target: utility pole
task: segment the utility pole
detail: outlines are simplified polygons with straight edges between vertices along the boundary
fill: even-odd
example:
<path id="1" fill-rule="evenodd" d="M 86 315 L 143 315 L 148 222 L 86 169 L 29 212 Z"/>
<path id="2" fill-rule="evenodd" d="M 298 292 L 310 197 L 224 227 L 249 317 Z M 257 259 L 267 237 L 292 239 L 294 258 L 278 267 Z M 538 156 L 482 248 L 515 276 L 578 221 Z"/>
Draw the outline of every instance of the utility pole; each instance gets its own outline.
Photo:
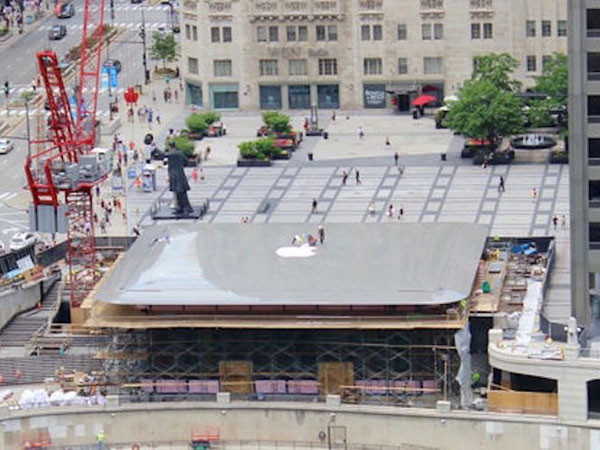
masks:
<path id="1" fill-rule="evenodd" d="M 108 73 L 108 93 L 109 97 L 112 102 L 112 94 L 111 71 L 112 67 L 108 67 L 107 69 Z M 107 36 L 106 41 L 106 48 L 107 60 L 110 60 L 109 47 L 110 49 L 110 36 Z"/>
<path id="2" fill-rule="evenodd" d="M 146 43 L 146 34 L 144 10 L 143 6 L 141 10 L 142 18 L 142 24 L 140 28 L 140 36 L 142 40 L 143 50 L 143 57 L 144 79 L 146 85 L 150 83 L 150 74 L 147 66 Z"/>
<path id="3" fill-rule="evenodd" d="M 7 117 L 9 116 L 9 97 L 10 91 L 9 82 L 7 79 L 4 84 L 4 89 L 6 105 L 6 109 Z"/>
<path id="4" fill-rule="evenodd" d="M 114 25 L 115 14 L 114 5 L 114 0 L 110 0 L 110 9 L 111 21 L 111 25 Z"/>
<path id="5" fill-rule="evenodd" d="M 28 157 L 31 157 L 31 140 L 30 127 L 29 106 L 29 98 L 25 97 L 26 119 L 27 142 L 27 144 Z"/>

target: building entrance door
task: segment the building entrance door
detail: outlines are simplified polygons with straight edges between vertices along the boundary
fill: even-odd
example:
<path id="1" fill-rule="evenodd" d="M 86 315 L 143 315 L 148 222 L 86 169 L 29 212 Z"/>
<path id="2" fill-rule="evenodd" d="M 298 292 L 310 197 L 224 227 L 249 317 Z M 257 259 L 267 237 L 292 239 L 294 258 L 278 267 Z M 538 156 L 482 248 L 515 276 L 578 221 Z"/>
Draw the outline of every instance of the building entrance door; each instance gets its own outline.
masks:
<path id="1" fill-rule="evenodd" d="M 397 110 L 401 112 L 408 112 L 410 111 L 410 107 L 409 94 L 407 93 L 405 94 L 397 94 L 396 99 L 397 97 Z"/>

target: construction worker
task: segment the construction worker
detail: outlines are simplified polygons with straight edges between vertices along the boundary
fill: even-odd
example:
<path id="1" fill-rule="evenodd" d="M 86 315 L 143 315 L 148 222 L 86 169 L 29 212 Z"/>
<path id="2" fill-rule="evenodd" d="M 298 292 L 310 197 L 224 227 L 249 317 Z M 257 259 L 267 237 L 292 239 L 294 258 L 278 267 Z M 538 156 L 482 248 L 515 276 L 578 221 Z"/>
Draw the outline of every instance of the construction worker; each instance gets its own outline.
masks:
<path id="1" fill-rule="evenodd" d="M 101 430 L 96 434 L 96 438 L 98 446 L 98 450 L 104 450 L 104 448 L 105 434 L 103 430 Z"/>

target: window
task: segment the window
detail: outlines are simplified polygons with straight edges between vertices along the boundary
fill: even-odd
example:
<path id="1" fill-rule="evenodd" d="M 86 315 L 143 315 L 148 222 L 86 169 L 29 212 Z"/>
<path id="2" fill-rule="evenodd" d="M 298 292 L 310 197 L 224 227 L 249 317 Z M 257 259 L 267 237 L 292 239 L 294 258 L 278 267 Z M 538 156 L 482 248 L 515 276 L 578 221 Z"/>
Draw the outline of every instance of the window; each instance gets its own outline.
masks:
<path id="1" fill-rule="evenodd" d="M 317 93 L 318 107 L 326 109 L 339 108 L 339 85 L 317 85 Z"/>
<path id="2" fill-rule="evenodd" d="M 590 117 L 596 117 L 594 118 L 600 117 L 600 95 L 588 95 L 587 99 L 588 111 L 587 109 L 588 118 L 588 122 Z"/>
<path id="3" fill-rule="evenodd" d="M 528 55 L 526 61 L 526 67 L 528 72 L 535 72 L 537 69 L 537 63 L 536 56 L 534 55 Z"/>
<path id="4" fill-rule="evenodd" d="M 185 37 L 187 40 L 191 40 L 191 29 L 190 25 L 186 24 L 185 27 Z"/>
<path id="5" fill-rule="evenodd" d="M 289 85 L 288 88 L 288 103 L 290 109 L 309 109 L 311 104 L 310 99 L 310 85 Z"/>
<path id="6" fill-rule="evenodd" d="M 588 157 L 592 159 L 600 159 L 600 138 L 588 138 Z M 600 197 L 600 185 L 599 183 L 597 193 L 598 195 L 595 197 Z"/>
<path id="7" fill-rule="evenodd" d="M 328 25 L 327 29 L 328 39 L 330 41 L 337 41 L 337 25 Z"/>
<path id="8" fill-rule="evenodd" d="M 269 41 L 272 42 L 278 42 L 278 27 L 276 26 L 270 26 L 269 29 Z"/>
<path id="9" fill-rule="evenodd" d="M 587 74 L 588 80 L 600 80 L 600 53 L 596 52 L 587 52 Z"/>
<path id="10" fill-rule="evenodd" d="M 423 24 L 422 27 L 422 40 L 431 40 L 432 38 L 432 33 L 431 24 Z"/>
<path id="11" fill-rule="evenodd" d="M 308 35 L 307 26 L 299 26 L 298 29 L 298 41 L 302 42 L 306 42 L 308 39 Z"/>
<path id="12" fill-rule="evenodd" d="M 364 75 L 378 75 L 382 74 L 382 58 L 365 58 L 363 63 L 364 69 Z"/>
<path id="13" fill-rule="evenodd" d="M 542 58 L 542 70 L 545 71 L 548 67 L 548 65 L 552 59 L 552 56 L 548 55 L 543 55 Z"/>
<path id="14" fill-rule="evenodd" d="M 493 24 L 491 23 L 484 23 L 483 26 L 483 38 L 486 39 L 492 39 L 493 37 Z"/>
<path id="15" fill-rule="evenodd" d="M 374 41 L 379 41 L 383 39 L 383 36 L 382 25 L 373 25 L 372 35 Z"/>
<path id="16" fill-rule="evenodd" d="M 326 39 L 326 35 L 325 26 L 323 25 L 317 25 L 316 28 L 316 40 L 319 41 L 325 41 Z"/>
<path id="17" fill-rule="evenodd" d="M 289 59 L 289 76 L 302 76 L 307 75 L 307 59 Z"/>
<path id="18" fill-rule="evenodd" d="M 260 75 L 263 76 L 274 76 L 278 75 L 278 61 L 276 60 L 261 60 L 259 61 L 260 71 Z"/>
<path id="19" fill-rule="evenodd" d="M 297 39 L 297 27 L 295 26 L 287 26 L 286 29 L 286 38 L 288 42 L 295 42 Z"/>
<path id="20" fill-rule="evenodd" d="M 214 66 L 214 77 L 228 77 L 232 76 L 232 60 L 214 60 L 213 64 Z"/>
<path id="21" fill-rule="evenodd" d="M 422 39 L 425 40 L 433 40 L 431 39 L 439 40 L 443 39 L 443 24 L 439 23 L 433 24 L 428 23 L 422 25 Z"/>
<path id="22" fill-rule="evenodd" d="M 423 61 L 424 61 L 424 74 L 439 74 L 443 73 L 443 58 L 439 57 L 425 57 Z"/>
<path id="23" fill-rule="evenodd" d="M 282 108 L 282 103 L 281 86 L 259 86 L 260 109 L 265 110 L 277 110 Z"/>
<path id="24" fill-rule="evenodd" d="M 405 57 L 400 57 L 402 58 L 398 58 L 398 74 L 407 74 L 408 72 L 408 65 L 407 58 Z"/>
<path id="25" fill-rule="evenodd" d="M 257 42 L 267 42 L 267 28 L 264 26 L 258 26 L 257 29 Z"/>
<path id="26" fill-rule="evenodd" d="M 536 35 L 536 25 L 535 21 L 528 21 L 530 20 L 526 21 L 526 37 L 535 37 Z"/>
<path id="27" fill-rule="evenodd" d="M 371 39 L 370 34 L 370 26 L 368 25 L 362 25 L 361 28 L 361 40 L 366 41 L 364 40 L 369 40 Z"/>
<path id="28" fill-rule="evenodd" d="M 567 35 L 567 21 L 563 20 L 559 20 L 558 22 L 557 20 L 557 36 L 560 37 L 566 37 Z"/>
<path id="29" fill-rule="evenodd" d="M 547 20 L 543 20 L 542 23 L 542 36 L 545 37 L 551 37 L 552 33 L 551 21 Z"/>
<path id="30" fill-rule="evenodd" d="M 319 75 L 338 75 L 337 60 L 338 59 L 332 58 L 328 59 L 319 59 L 318 64 L 319 71 Z"/>
<path id="31" fill-rule="evenodd" d="M 198 74 L 199 72 L 198 64 L 198 60 L 199 59 L 195 58 L 188 57 L 188 72 L 192 74 Z"/>
<path id="32" fill-rule="evenodd" d="M 232 42 L 232 28 L 230 27 L 223 27 L 222 30 L 222 41 L 225 42 Z"/>
<path id="33" fill-rule="evenodd" d="M 481 37 L 481 24 L 479 23 L 472 23 L 471 26 L 471 39 L 480 39 Z"/>
<path id="34" fill-rule="evenodd" d="M 197 26 L 192 26 L 192 39 L 193 41 L 197 41 L 198 39 Z"/>
<path id="35" fill-rule="evenodd" d="M 407 40 L 407 28 L 406 24 L 398 24 L 397 27 L 397 40 Z"/>
<path id="36" fill-rule="evenodd" d="M 211 42 L 216 43 L 220 42 L 220 28 L 218 27 L 212 27 L 211 30 Z"/>

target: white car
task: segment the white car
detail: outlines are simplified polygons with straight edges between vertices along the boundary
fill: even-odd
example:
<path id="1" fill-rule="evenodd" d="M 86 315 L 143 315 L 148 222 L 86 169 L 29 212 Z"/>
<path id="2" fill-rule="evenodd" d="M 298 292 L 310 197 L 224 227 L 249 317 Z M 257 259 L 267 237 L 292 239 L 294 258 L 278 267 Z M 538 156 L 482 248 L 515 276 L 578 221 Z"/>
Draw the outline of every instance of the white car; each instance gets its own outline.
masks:
<path id="1" fill-rule="evenodd" d="M 23 249 L 27 247 L 36 244 L 40 240 L 39 236 L 35 233 L 27 232 L 17 232 L 12 238 L 9 245 L 10 251 L 17 251 Z"/>
<path id="2" fill-rule="evenodd" d="M 14 148 L 14 143 L 11 141 L 7 139 L 0 139 L 0 154 L 6 154 L 13 150 Z"/>

